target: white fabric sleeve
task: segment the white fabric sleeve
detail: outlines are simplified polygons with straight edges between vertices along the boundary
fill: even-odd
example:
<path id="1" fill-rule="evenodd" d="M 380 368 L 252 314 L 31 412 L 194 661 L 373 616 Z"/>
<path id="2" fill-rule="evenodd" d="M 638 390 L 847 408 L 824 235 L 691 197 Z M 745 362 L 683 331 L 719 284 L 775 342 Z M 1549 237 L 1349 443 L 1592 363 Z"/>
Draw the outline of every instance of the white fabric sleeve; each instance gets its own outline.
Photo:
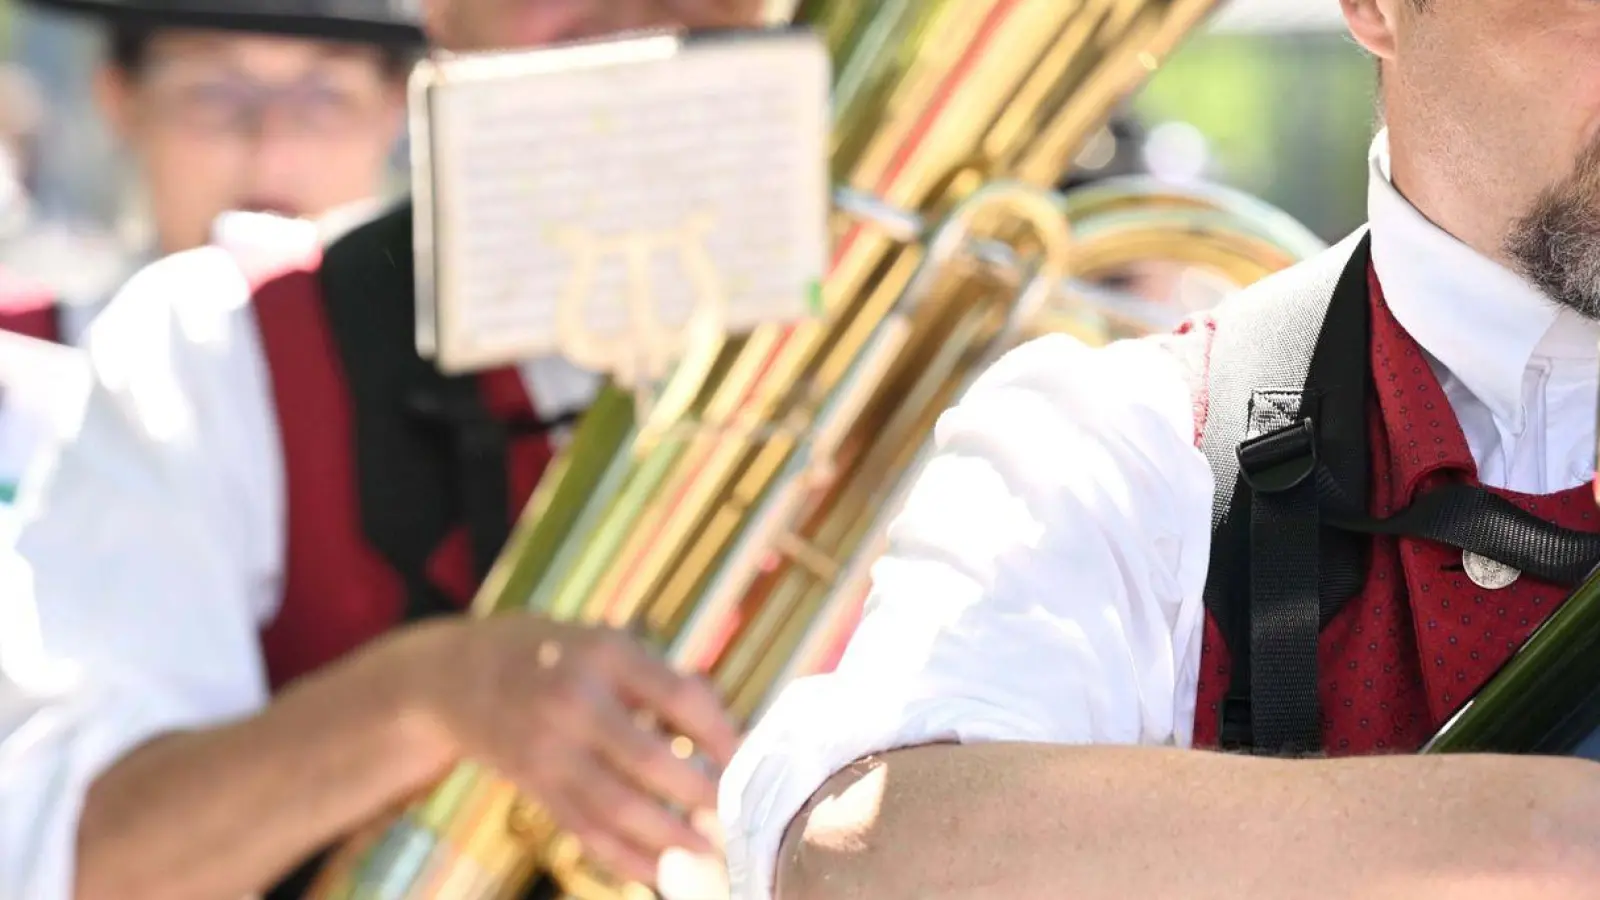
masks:
<path id="1" fill-rule="evenodd" d="M 251 713 L 267 699 L 257 631 L 276 612 L 283 550 L 282 460 L 269 381 L 246 281 L 230 255 L 209 247 L 167 259 L 136 275 L 92 326 L 86 344 L 94 381 L 80 427 L 59 449 L 37 491 L 20 498 L 24 521 L 16 555 L 0 559 L 0 898 L 71 900 L 78 820 L 87 785 L 120 756 L 159 733 L 220 722 Z"/>
<path id="2" fill-rule="evenodd" d="M 736 900 L 764 900 L 771 895 L 775 857 L 787 824 L 826 778 L 859 758 L 891 749 L 951 740 L 1188 745 L 1192 738 L 1213 488 L 1208 466 L 1196 447 L 1192 372 L 1158 340 L 1130 341 L 1097 350 L 1055 335 L 1019 347 L 986 373 L 936 427 L 936 450 L 890 530 L 889 550 L 876 566 L 866 614 L 836 671 L 792 684 L 753 730 L 722 781 L 720 803 Z"/>

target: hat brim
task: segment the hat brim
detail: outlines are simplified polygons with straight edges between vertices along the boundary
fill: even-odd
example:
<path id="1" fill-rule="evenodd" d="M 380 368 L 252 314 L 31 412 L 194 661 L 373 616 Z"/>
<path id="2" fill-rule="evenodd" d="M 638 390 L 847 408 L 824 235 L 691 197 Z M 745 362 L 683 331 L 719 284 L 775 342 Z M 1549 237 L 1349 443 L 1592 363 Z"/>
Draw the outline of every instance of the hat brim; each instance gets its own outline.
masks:
<path id="1" fill-rule="evenodd" d="M 233 31 L 402 47 L 419 47 L 425 43 L 425 35 L 416 25 L 395 21 L 381 21 L 324 16 L 285 15 L 237 9 L 226 12 L 212 12 L 196 10 L 164 11 L 130 8 L 123 3 L 104 0 L 30 0 L 38 6 L 91 17 L 109 26 L 149 28 L 186 28 Z"/>

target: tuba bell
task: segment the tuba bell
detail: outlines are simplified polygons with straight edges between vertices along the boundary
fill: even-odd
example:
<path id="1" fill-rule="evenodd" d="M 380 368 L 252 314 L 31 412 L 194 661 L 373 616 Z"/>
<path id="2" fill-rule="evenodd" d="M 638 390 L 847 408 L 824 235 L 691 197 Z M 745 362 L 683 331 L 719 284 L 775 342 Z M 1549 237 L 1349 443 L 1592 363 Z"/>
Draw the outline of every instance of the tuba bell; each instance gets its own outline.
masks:
<path id="1" fill-rule="evenodd" d="M 1208 0 L 801 0 L 792 20 L 822 34 L 834 59 L 831 171 L 837 190 L 831 224 L 832 256 L 818 320 L 724 337 L 708 364 L 682 367 L 664 393 L 680 400 L 645 410 L 621 387 L 604 390 L 535 494 L 475 602 L 475 615 L 524 610 L 633 631 L 678 667 L 708 676 L 741 722 L 755 720 L 785 684 L 833 665 L 857 620 L 888 517 L 923 459 L 934 422 L 983 368 L 1016 343 L 1041 333 L 1066 331 L 1092 343 L 1171 327 L 1171 310 L 1100 286 L 1108 272 L 1146 262 L 1179 263 L 1240 287 L 1319 251 L 1322 243 L 1280 212 L 1227 189 L 1128 178 L 1052 193 L 1079 148 L 1215 4 Z M 538 804 L 476 764 L 464 763 L 429 794 L 344 847 L 324 870 L 314 898 L 514 898 L 540 873 L 550 874 L 577 900 L 655 896 L 593 868 L 573 838 L 558 831 Z"/>

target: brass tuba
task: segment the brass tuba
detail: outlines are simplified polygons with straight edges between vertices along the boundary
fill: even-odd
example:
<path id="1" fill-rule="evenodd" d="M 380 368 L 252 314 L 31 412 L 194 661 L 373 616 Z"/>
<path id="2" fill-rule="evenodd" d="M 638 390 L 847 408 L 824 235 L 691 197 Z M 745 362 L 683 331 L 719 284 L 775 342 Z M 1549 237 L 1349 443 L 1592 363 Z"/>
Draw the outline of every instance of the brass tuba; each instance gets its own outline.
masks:
<path id="1" fill-rule="evenodd" d="M 1207 270 L 1241 286 L 1317 251 L 1321 243 L 1280 213 L 1222 188 L 1176 188 L 1137 178 L 1052 194 L 1078 148 L 1214 4 L 1216 0 L 802 0 L 794 19 L 823 33 L 835 60 L 832 172 L 839 189 L 833 225 L 834 253 L 820 320 L 727 338 L 699 365 L 683 365 L 648 416 L 620 389 L 603 392 L 532 500 L 477 600 L 477 614 L 533 609 L 554 617 L 632 629 L 681 668 L 707 674 L 742 721 L 752 720 L 788 680 L 831 666 L 853 626 L 887 517 L 923 455 L 934 421 L 983 367 L 1018 341 L 1043 331 L 1069 331 L 1091 342 L 1166 327 L 1162 310 L 1095 287 L 1102 274 L 1143 261 L 1171 261 Z M 581 900 L 653 896 L 644 886 L 620 884 L 588 865 L 580 848 L 508 784 L 468 762 L 431 793 L 335 856 L 312 895 L 318 898 L 512 898 L 541 870 Z"/>

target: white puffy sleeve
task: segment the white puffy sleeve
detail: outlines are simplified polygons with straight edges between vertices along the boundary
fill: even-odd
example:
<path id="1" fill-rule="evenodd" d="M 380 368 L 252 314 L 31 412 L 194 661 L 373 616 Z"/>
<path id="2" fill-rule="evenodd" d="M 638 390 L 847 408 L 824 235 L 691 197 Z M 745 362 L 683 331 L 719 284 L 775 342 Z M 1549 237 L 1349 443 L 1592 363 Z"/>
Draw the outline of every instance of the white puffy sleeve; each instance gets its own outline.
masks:
<path id="1" fill-rule="evenodd" d="M 229 253 L 210 248 L 165 259 L 135 276 L 92 327 L 85 343 L 94 381 L 80 427 L 59 448 L 41 484 L 18 500 L 24 518 L 16 555 L 0 557 L 0 898 L 71 900 L 77 823 L 86 788 L 113 760 L 159 733 L 226 720 L 256 710 L 266 699 L 257 628 L 275 612 L 283 551 L 282 467 L 270 388 L 245 279 Z"/>
<path id="2" fill-rule="evenodd" d="M 800 681 L 788 689 L 753 731 L 722 781 L 720 803 L 736 900 L 768 898 L 782 833 L 803 804 L 833 773 L 872 753 L 929 743 L 998 741 L 1188 745 L 1192 738 L 1213 488 L 1208 466 L 1195 445 L 1193 370 L 1161 340 L 1131 341 L 1096 350 L 1057 335 L 1026 344 L 1002 359 L 938 422 L 935 452 L 891 529 L 889 550 L 876 566 L 866 614 L 835 673 Z"/>

